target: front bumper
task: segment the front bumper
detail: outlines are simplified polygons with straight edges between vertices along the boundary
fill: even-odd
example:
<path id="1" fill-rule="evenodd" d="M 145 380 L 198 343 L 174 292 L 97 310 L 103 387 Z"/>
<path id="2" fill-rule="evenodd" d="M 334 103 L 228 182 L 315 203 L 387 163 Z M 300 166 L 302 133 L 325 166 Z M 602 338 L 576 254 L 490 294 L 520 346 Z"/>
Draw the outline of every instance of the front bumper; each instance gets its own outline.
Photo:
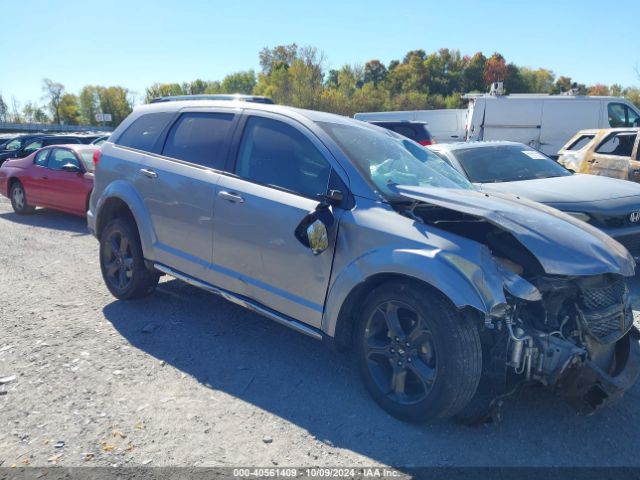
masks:
<path id="1" fill-rule="evenodd" d="M 621 339 L 616 343 L 614 355 L 615 359 L 613 372 L 606 372 L 592 362 L 569 368 L 562 376 L 556 384 L 555 389 L 556 393 L 563 398 L 576 409 L 578 413 L 587 415 L 592 413 L 597 409 L 607 403 L 620 397 L 633 386 L 640 375 L 640 332 L 634 327 Z"/>

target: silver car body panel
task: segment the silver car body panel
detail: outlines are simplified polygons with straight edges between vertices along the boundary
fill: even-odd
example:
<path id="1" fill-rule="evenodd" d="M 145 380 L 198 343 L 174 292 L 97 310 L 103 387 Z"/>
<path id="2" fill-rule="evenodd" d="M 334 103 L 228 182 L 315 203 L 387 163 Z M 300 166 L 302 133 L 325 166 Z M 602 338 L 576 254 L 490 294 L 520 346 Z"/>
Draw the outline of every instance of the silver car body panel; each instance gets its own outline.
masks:
<path id="1" fill-rule="evenodd" d="M 250 303 L 254 310 L 302 323 L 333 337 L 344 301 L 352 290 L 368 279 L 381 274 L 402 275 L 428 283 L 448 297 L 458 307 L 470 306 L 487 315 L 494 307 L 505 302 L 503 289 L 504 279 L 486 245 L 399 214 L 385 202 L 317 122 L 343 123 L 384 132 L 378 127 L 339 116 L 270 105 L 203 101 L 158 103 L 140 107 L 121 124 L 103 146 L 88 217 L 91 230 L 96 233 L 102 206 L 107 199 L 117 197 L 128 205 L 138 225 L 145 259 L 161 266 L 161 270 L 212 291 Z M 243 113 L 269 116 L 291 124 L 304 133 L 322 153 L 355 198 L 355 206 L 349 210 L 334 209 L 333 246 L 317 256 L 294 239 L 293 230 L 307 212 L 319 205 L 317 201 L 267 186 L 256 184 L 228 173 L 196 168 L 178 161 L 116 145 L 119 136 L 140 115 L 154 111 L 178 111 L 204 107 L 241 109 Z M 625 249 L 601 232 L 548 207 L 507 196 L 487 195 L 473 191 L 401 187 L 402 195 L 414 200 L 478 216 L 512 233 L 539 259 L 549 274 L 586 275 L 610 272 L 633 275 L 633 263 Z M 164 192 L 142 199 L 148 180 L 139 170 L 151 165 L 172 182 Z M 240 205 L 218 195 L 223 191 L 243 197 Z M 159 233 L 155 221 L 171 220 Z M 207 258 L 207 242 L 211 240 L 211 256 Z M 191 184 L 200 185 L 201 190 L 193 192 Z M 198 204 L 189 206 L 195 195 Z"/>

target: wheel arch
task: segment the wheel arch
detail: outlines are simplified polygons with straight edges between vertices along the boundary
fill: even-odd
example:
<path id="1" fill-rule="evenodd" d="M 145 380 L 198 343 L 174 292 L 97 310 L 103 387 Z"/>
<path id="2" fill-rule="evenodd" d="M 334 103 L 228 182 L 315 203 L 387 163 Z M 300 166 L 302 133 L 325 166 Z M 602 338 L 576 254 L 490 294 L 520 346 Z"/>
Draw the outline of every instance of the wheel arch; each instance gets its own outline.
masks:
<path id="1" fill-rule="evenodd" d="M 342 271 L 333 283 L 328 294 L 322 326 L 323 332 L 338 349 L 348 348 L 351 343 L 353 328 L 357 321 L 359 308 L 369 292 L 383 283 L 400 280 L 417 284 L 439 295 L 448 303 L 465 315 L 472 315 L 476 321 L 482 321 L 494 306 L 505 302 L 502 280 L 497 273 L 492 260 L 479 250 L 479 255 L 476 260 L 467 258 L 467 269 L 460 266 L 462 260 L 458 257 L 446 259 L 436 257 L 426 257 L 418 252 L 389 252 L 389 257 L 383 262 L 384 255 L 380 252 L 372 253 L 372 257 L 377 257 L 376 266 L 381 268 L 374 270 L 369 269 L 373 262 L 362 257 Z"/>
<path id="2" fill-rule="evenodd" d="M 155 237 L 148 214 L 142 200 L 131 186 L 123 182 L 113 182 L 103 193 L 99 199 L 95 210 L 96 214 L 95 233 L 97 238 L 99 239 L 104 229 L 109 222 L 116 218 L 125 218 L 133 222 L 138 232 L 145 258 L 149 258 L 153 249 Z"/>
<path id="3" fill-rule="evenodd" d="M 17 182 L 21 183 L 24 188 L 24 185 L 20 179 L 20 178 L 16 176 L 12 176 L 7 179 L 7 190 L 6 195 L 8 199 L 10 196 L 12 186 Z"/>

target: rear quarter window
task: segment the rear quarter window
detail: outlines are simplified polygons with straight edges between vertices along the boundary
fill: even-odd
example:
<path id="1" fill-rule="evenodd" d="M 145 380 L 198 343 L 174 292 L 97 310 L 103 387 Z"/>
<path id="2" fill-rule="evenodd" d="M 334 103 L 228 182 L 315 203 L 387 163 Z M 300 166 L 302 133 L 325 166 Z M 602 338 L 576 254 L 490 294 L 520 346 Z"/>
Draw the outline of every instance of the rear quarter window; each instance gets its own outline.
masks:
<path id="1" fill-rule="evenodd" d="M 566 149 L 566 150 L 571 151 L 576 151 L 580 150 L 586 146 L 593 139 L 595 135 L 591 134 L 587 135 L 583 135 L 581 136 L 569 145 Z"/>
<path id="2" fill-rule="evenodd" d="M 133 122 L 119 137 L 115 142 L 118 145 L 149 152 L 153 151 L 155 145 L 166 127 L 174 116 L 174 112 L 157 112 L 142 115 Z"/>

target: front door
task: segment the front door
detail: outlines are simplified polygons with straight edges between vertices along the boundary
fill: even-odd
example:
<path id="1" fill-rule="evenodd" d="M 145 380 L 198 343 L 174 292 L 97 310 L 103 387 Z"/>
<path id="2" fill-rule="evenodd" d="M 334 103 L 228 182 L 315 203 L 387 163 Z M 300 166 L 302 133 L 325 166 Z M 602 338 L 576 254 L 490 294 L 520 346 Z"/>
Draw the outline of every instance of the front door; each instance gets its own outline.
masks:
<path id="1" fill-rule="evenodd" d="M 318 195 L 326 193 L 332 173 L 329 151 L 311 134 L 304 131 L 292 120 L 265 114 L 248 117 L 234 167 L 234 176 L 225 175 L 221 177 L 217 194 L 213 256 L 214 283 L 234 292 L 256 300 L 267 307 L 315 327 L 320 327 L 324 303 L 330 277 L 337 228 L 330 228 L 329 248 L 316 256 L 294 237 L 294 231 L 306 214 L 318 207 Z M 340 210 L 334 210 L 336 226 Z"/>
<path id="2" fill-rule="evenodd" d="M 73 152 L 64 148 L 53 148 L 50 153 L 48 158 L 46 179 L 43 184 L 45 188 L 43 201 L 43 205 L 75 212 L 77 213 L 82 212 L 86 205 L 86 189 L 82 188 L 83 176 L 79 160 Z M 62 169 L 66 164 L 71 164 L 78 168 L 77 172 L 66 171 Z"/>

